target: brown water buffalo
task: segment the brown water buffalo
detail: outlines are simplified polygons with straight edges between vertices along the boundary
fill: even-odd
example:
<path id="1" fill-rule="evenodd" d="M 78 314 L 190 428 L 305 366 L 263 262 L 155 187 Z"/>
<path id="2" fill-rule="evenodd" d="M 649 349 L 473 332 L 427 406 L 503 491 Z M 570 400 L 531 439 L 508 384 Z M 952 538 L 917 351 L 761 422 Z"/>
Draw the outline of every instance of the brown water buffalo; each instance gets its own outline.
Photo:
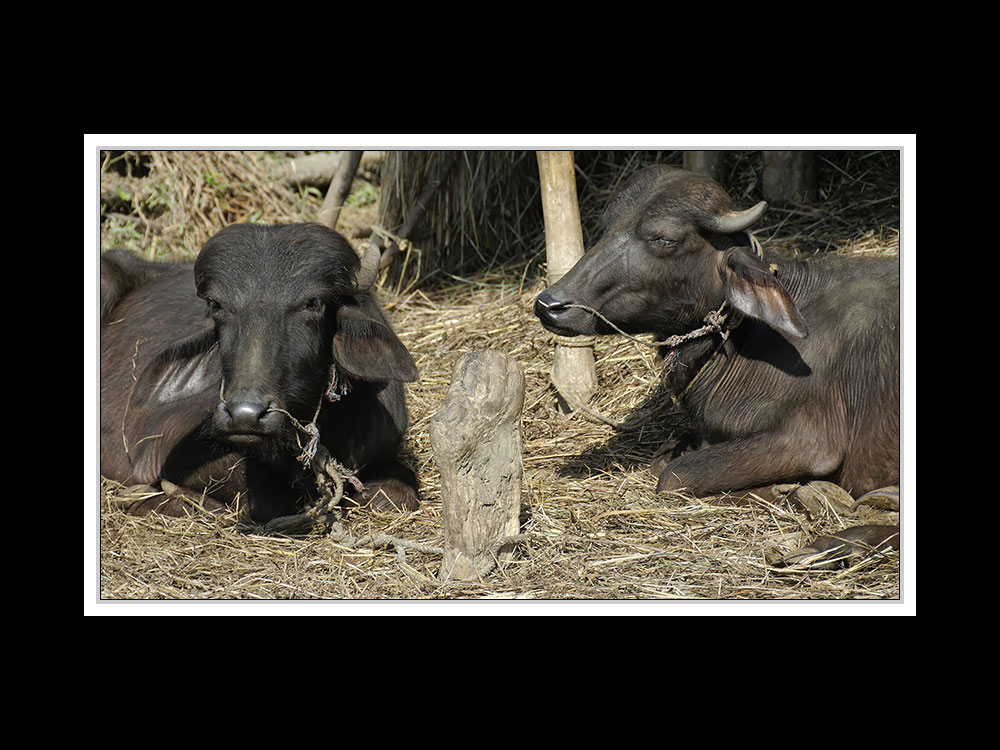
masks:
<path id="1" fill-rule="evenodd" d="M 353 500 L 410 509 L 418 506 L 415 475 L 395 458 L 408 423 L 402 383 L 416 379 L 416 366 L 369 289 L 377 272 L 378 254 L 368 253 L 363 264 L 341 235 L 317 223 L 276 226 L 233 225 L 210 238 L 194 263 L 151 263 L 124 251 L 109 251 L 101 256 L 101 473 L 126 484 L 169 482 L 210 508 L 238 502 L 258 522 L 295 512 L 315 489 L 312 473 L 297 459 L 308 439 L 290 418 L 305 426 L 315 420 L 321 442 L 344 467 L 356 471 L 365 488 Z M 159 499 L 155 505 L 164 513 L 182 512 L 184 501 Z"/>
<path id="2" fill-rule="evenodd" d="M 603 215 L 604 235 L 567 274 L 538 296 L 534 311 L 546 328 L 561 335 L 614 333 L 611 324 L 627 333 L 651 332 L 659 338 L 688 333 L 704 325 L 706 316 L 722 307 L 728 318 L 721 331 L 687 341 L 677 348 L 671 383 L 691 418 L 697 434 L 691 444 L 671 446 L 651 464 L 660 491 L 684 489 L 698 495 L 819 477 L 835 482 L 856 496 L 899 480 L 900 322 L 899 261 L 894 258 L 862 259 L 832 256 L 790 261 L 760 247 L 746 230 L 764 214 L 766 203 L 736 212 L 726 191 L 711 179 L 678 169 L 656 166 L 637 171 L 615 195 Z"/>

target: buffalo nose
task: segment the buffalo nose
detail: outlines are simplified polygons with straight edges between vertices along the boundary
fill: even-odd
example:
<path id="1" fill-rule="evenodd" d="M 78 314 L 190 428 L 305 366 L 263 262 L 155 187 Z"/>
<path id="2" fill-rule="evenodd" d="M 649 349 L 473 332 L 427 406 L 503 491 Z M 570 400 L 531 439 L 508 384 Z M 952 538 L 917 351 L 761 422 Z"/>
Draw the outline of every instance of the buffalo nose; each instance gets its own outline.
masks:
<path id="1" fill-rule="evenodd" d="M 535 301 L 534 312 L 537 317 L 547 320 L 552 320 L 558 313 L 568 309 L 565 302 L 555 299 L 547 289 L 539 294 Z"/>
<path id="2" fill-rule="evenodd" d="M 272 414 L 277 405 L 273 400 L 251 394 L 232 398 L 220 404 L 220 409 L 230 431 L 235 432 L 260 432 L 265 430 L 268 415 Z"/>

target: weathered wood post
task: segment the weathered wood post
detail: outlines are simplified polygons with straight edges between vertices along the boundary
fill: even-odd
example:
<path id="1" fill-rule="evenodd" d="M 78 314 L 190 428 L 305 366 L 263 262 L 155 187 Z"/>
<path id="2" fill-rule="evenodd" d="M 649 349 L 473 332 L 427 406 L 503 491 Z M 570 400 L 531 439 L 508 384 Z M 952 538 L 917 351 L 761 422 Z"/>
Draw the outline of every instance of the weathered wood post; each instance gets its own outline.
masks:
<path id="1" fill-rule="evenodd" d="M 721 182 L 725 155 L 725 151 L 707 150 L 683 151 L 683 167 L 688 170 L 711 178 Z"/>
<path id="2" fill-rule="evenodd" d="M 524 377 L 520 366 L 506 354 L 489 350 L 476 350 L 462 356 L 456 365 L 446 399 L 431 419 L 429 434 L 432 450 L 440 472 L 444 533 L 444 554 L 439 576 L 440 581 L 477 579 L 490 571 L 497 560 L 504 561 L 510 557 L 512 545 L 498 545 L 500 539 L 518 534 L 521 488 L 523 474 L 521 420 L 524 398 Z"/>
<path id="3" fill-rule="evenodd" d="M 541 193 L 546 240 L 547 280 L 549 285 L 555 284 L 584 254 L 583 239 L 575 181 L 573 151 L 538 151 L 536 154 L 539 166 Z M 586 404 L 596 389 L 597 383 L 595 369 L 592 337 L 557 337 L 554 354 L 552 380 L 563 401 L 564 411 L 568 411 L 580 404 Z"/>
<path id="4" fill-rule="evenodd" d="M 809 203 L 816 199 L 818 182 L 815 153 L 806 149 L 793 151 L 763 151 L 762 195 L 769 201 L 790 201 Z"/>

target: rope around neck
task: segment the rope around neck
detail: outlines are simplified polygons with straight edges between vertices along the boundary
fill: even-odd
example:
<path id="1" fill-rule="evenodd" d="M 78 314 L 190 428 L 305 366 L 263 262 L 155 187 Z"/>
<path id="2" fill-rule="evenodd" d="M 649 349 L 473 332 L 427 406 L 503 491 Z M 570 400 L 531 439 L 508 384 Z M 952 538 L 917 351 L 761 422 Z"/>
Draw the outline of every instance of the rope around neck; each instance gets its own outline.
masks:
<path id="1" fill-rule="evenodd" d="M 723 313 L 727 304 L 724 299 L 719 308 L 708 313 L 704 318 L 705 325 L 689 333 L 671 336 L 661 341 L 647 342 L 627 333 L 595 309 L 585 305 L 567 302 L 566 307 L 584 310 L 602 321 L 619 334 L 641 345 L 653 348 L 667 347 L 673 350 L 682 344 L 690 340 L 715 333 L 720 333 L 722 337 L 720 345 L 728 339 L 730 329 L 726 327 L 727 315 Z M 593 336 L 568 337 L 556 336 L 557 343 L 562 346 L 590 346 L 594 340 Z M 763 263 L 764 257 L 762 245 L 753 234 L 746 232 L 752 251 Z M 668 364 L 673 364 L 675 354 L 672 350 L 666 357 Z M 773 263 L 769 268 L 772 274 L 777 270 Z"/>
<path id="2" fill-rule="evenodd" d="M 727 304 L 724 300 L 718 310 L 711 311 L 704 317 L 705 325 L 686 334 L 670 336 L 666 340 L 650 342 L 642 340 L 625 332 L 596 310 L 585 305 L 574 303 L 565 303 L 566 307 L 581 309 L 600 319 L 619 334 L 637 343 L 651 348 L 668 347 L 672 349 L 689 340 L 714 333 L 721 333 L 724 341 L 728 336 L 728 331 L 725 326 L 727 316 L 722 312 Z"/>
<path id="3" fill-rule="evenodd" d="M 723 313 L 727 303 L 725 299 L 718 309 L 709 312 L 704 319 L 705 325 L 689 333 L 671 336 L 661 341 L 648 342 L 627 333 L 595 309 L 585 305 L 569 302 L 566 307 L 581 309 L 598 318 L 619 334 L 636 343 L 652 348 L 668 347 L 670 351 L 664 357 L 665 370 L 670 373 L 677 364 L 677 347 L 686 342 L 704 336 L 718 333 L 722 336 L 720 343 L 679 394 L 670 394 L 674 405 L 683 410 L 683 398 L 691 387 L 728 339 L 731 326 L 726 326 L 728 315 Z M 619 423 L 596 412 L 578 399 L 563 395 L 574 409 L 596 420 L 620 429 L 635 421 L 632 419 Z M 592 346 L 595 336 L 568 337 L 553 335 L 558 346 L 583 347 Z M 752 252 L 763 262 L 763 248 L 755 236 L 747 231 Z M 774 273 L 776 268 L 773 264 L 769 270 Z"/>

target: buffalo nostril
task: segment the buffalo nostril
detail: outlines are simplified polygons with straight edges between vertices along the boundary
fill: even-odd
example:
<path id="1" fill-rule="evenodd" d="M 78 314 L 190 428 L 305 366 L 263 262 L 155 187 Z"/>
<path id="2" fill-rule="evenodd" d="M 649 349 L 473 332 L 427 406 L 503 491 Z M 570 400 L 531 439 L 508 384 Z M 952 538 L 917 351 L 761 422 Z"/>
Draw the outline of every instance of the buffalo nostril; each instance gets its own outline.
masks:
<path id="1" fill-rule="evenodd" d="M 566 303 L 556 299 L 547 291 L 543 291 L 536 299 L 534 309 L 536 316 L 543 318 L 548 318 L 558 313 L 568 309 Z"/>

